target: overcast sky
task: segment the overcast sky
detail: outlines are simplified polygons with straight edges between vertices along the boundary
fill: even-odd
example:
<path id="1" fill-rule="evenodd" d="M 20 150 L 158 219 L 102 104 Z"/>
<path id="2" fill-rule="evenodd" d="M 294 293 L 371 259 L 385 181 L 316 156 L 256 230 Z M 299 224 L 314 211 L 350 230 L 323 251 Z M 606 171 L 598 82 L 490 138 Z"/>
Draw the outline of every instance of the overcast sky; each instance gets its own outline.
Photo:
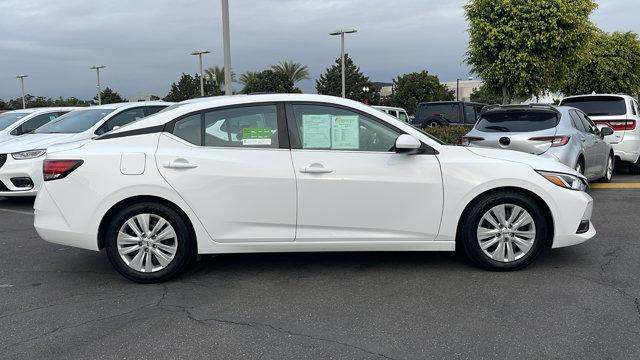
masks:
<path id="1" fill-rule="evenodd" d="M 103 85 L 111 87 L 124 96 L 151 94 L 165 96 L 171 83 L 177 80 L 182 72 L 197 73 L 197 59 L 188 54 L 196 49 L 206 49 L 214 52 L 205 57 L 205 66 L 223 65 L 220 0 L 111 0 L 107 1 L 67 0 L 0 0 L 0 98 L 9 99 L 21 95 L 15 74 L 23 73 L 30 74 L 26 81 L 27 92 L 37 96 L 92 98 L 95 90 L 95 72 L 88 68 L 97 63 L 108 65 L 102 74 Z M 232 64 L 235 73 L 263 69 L 282 60 L 293 60 L 308 65 L 314 80 L 339 55 L 339 39 L 328 35 L 330 31 L 343 27 L 356 27 L 359 33 L 347 36 L 347 49 L 358 65 L 374 81 L 389 81 L 399 74 L 426 69 L 444 81 L 470 77 L 464 58 L 467 42 L 466 25 L 462 8 L 463 0 L 230 0 Z M 599 9 L 594 13 L 593 20 L 606 31 L 640 31 L 640 0 L 599 0 Z M 314 81 L 310 80 L 298 84 L 306 92 L 315 92 Z"/>

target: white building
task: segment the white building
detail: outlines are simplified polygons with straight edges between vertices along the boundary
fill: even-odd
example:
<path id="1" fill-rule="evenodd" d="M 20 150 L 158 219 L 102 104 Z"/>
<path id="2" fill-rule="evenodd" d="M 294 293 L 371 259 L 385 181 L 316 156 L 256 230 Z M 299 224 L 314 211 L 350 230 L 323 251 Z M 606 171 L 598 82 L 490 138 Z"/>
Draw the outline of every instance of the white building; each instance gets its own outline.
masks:
<path id="1" fill-rule="evenodd" d="M 453 81 L 445 82 L 440 83 L 448 89 L 454 91 L 454 98 L 460 101 L 471 101 L 471 94 L 482 86 L 485 83 L 481 80 L 461 80 L 457 81 Z M 458 88 L 460 92 L 460 96 L 458 96 Z"/>

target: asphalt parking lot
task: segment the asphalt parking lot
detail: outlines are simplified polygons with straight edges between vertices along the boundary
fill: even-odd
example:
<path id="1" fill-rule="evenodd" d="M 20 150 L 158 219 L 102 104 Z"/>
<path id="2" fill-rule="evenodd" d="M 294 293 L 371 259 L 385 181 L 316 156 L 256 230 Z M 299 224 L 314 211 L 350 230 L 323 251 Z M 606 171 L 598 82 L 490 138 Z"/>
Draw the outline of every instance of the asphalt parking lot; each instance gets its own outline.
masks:
<path id="1" fill-rule="evenodd" d="M 0 359 L 67 358 L 173 359 L 180 358 L 244 359 L 376 359 L 472 358 L 476 359 L 537 358 L 640 359 L 640 220 L 640 189 L 595 189 L 594 222 L 599 234 L 594 240 L 580 246 L 549 251 L 530 268 L 514 273 L 494 273 L 478 270 L 453 253 L 369 253 L 230 255 L 203 258 L 193 269 L 178 279 L 163 285 L 136 285 L 116 274 L 103 254 L 57 246 L 40 240 L 32 227 L 32 201 L 0 199 Z M 640 177 L 618 173 L 616 183 L 640 183 Z"/>

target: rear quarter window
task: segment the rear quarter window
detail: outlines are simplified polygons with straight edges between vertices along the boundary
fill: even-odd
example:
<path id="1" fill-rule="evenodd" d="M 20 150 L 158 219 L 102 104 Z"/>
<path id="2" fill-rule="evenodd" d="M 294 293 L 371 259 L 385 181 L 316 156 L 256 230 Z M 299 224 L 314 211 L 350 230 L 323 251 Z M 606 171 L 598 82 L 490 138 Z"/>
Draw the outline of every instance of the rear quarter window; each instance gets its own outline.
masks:
<path id="1" fill-rule="evenodd" d="M 574 107 L 580 109 L 589 116 L 615 116 L 626 115 L 627 111 L 626 103 L 624 98 L 615 96 L 588 96 L 583 97 L 564 99 L 561 103 L 561 105 Z"/>
<path id="2" fill-rule="evenodd" d="M 485 132 L 534 132 L 553 128 L 557 126 L 559 120 L 557 114 L 552 112 L 516 111 L 502 111 L 483 114 L 475 127 L 479 130 Z"/>

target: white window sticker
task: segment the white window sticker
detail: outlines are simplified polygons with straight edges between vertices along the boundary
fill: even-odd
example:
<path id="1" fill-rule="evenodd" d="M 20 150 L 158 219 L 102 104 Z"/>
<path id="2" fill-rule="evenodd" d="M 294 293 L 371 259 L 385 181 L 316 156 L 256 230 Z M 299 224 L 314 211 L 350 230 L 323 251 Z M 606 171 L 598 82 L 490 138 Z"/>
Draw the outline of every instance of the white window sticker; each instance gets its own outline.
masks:
<path id="1" fill-rule="evenodd" d="M 302 126 L 303 130 L 303 149 L 314 149 L 331 148 L 331 126 L 332 120 L 330 115 L 303 115 L 303 122 Z"/>
<path id="2" fill-rule="evenodd" d="M 359 149 L 359 116 L 355 115 L 356 116 L 332 116 L 332 149 L 355 150 Z"/>

